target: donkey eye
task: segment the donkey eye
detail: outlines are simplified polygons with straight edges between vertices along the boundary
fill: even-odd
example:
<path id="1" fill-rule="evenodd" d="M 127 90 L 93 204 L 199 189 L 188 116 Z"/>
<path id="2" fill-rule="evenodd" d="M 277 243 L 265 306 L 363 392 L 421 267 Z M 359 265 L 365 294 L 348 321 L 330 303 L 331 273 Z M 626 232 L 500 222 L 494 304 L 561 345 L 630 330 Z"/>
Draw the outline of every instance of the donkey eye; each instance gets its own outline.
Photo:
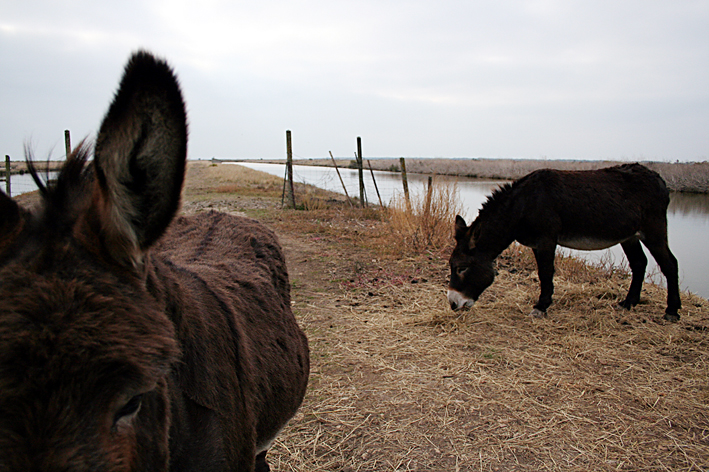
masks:
<path id="1" fill-rule="evenodd" d="M 120 423 L 124 423 L 130 421 L 137 414 L 141 407 L 142 403 L 142 399 L 143 395 L 140 394 L 133 397 L 124 405 L 116 412 L 114 420 L 114 425 L 118 425 Z"/>
<path id="2" fill-rule="evenodd" d="M 469 267 L 458 267 L 456 270 L 456 274 L 459 276 L 463 276 L 469 269 Z"/>

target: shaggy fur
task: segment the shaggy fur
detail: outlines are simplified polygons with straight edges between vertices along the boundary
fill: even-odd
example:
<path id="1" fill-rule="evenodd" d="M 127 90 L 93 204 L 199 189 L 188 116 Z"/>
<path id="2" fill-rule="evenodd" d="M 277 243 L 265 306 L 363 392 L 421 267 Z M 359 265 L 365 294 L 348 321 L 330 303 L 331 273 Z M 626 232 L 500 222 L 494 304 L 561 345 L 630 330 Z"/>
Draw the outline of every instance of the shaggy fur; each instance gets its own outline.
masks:
<path id="1" fill-rule="evenodd" d="M 273 439 L 297 410 L 305 393 L 309 370 L 308 342 L 291 312 L 288 275 L 283 254 L 274 234 L 256 221 L 213 212 L 174 220 L 184 176 L 187 132 L 186 118 L 179 86 L 169 66 L 142 51 L 133 56 L 99 133 L 93 162 L 88 160 L 87 146 L 82 146 L 69 158 L 56 182 L 41 188 L 44 203 L 35 213 L 24 209 L 0 191 L 0 468 L 3 472 L 50 471 L 268 471 L 265 454 Z"/>

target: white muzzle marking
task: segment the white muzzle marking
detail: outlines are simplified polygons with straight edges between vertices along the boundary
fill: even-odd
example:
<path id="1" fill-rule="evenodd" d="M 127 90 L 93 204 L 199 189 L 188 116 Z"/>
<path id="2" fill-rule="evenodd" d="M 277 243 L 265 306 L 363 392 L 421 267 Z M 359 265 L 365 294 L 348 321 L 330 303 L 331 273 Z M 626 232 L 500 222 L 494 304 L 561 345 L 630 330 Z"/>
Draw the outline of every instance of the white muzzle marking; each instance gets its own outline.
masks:
<path id="1" fill-rule="evenodd" d="M 459 292 L 455 290 L 449 289 L 447 293 L 448 299 L 450 305 L 453 310 L 457 311 L 464 308 L 469 308 L 473 306 L 475 302 L 475 300 L 466 297 Z"/>

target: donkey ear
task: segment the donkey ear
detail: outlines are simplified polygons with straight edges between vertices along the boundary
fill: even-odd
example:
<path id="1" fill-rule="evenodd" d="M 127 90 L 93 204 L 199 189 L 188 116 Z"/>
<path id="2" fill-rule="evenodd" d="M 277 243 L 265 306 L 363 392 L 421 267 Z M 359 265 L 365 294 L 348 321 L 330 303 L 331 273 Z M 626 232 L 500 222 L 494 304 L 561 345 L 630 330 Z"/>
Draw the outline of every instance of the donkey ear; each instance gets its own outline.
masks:
<path id="1" fill-rule="evenodd" d="M 143 253 L 162 235 L 177 211 L 184 177 L 187 146 L 187 128 L 185 107 L 177 79 L 168 64 L 142 51 L 133 55 L 127 65 L 117 93 L 103 121 L 97 138 L 94 162 L 97 181 L 94 202 L 97 206 L 105 246 L 115 259 L 139 263 Z"/>
<path id="2" fill-rule="evenodd" d="M 469 246 L 472 250 L 476 245 L 477 241 L 480 236 L 482 225 L 477 218 L 471 225 L 469 229 Z"/>
<path id="3" fill-rule="evenodd" d="M 463 244 L 469 249 L 475 248 L 476 242 L 480 234 L 481 225 L 478 219 L 477 219 L 468 227 L 464 219 L 458 214 L 455 221 L 455 239 L 459 244 Z"/>
<path id="4" fill-rule="evenodd" d="M 467 230 L 467 225 L 464 219 L 459 215 L 457 215 L 455 221 L 455 237 L 456 241 L 460 241 L 464 237 Z"/>

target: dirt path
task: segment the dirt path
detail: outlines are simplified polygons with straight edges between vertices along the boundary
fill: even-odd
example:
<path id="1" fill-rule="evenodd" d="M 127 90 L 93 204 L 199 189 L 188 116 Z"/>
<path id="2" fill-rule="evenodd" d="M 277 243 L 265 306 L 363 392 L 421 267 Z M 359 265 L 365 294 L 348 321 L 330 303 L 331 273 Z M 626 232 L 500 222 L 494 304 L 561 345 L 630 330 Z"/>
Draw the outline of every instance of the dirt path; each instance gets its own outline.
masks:
<path id="1" fill-rule="evenodd" d="M 368 251 L 345 248 L 323 238 L 304 238 L 290 234 L 280 236 L 288 258 L 294 295 L 294 310 L 307 331 L 312 349 L 310 392 L 299 419 L 294 422 L 295 431 L 285 434 L 278 445 L 290 451 L 282 464 L 274 460 L 275 470 L 290 470 L 294 457 L 303 462 L 297 470 L 456 470 L 455 464 L 459 460 L 446 436 L 446 424 L 438 420 L 438 413 L 428 410 L 441 408 L 418 395 L 423 387 L 437 392 L 445 382 L 440 366 L 425 350 L 433 340 L 418 338 L 418 328 L 406 320 L 388 319 L 385 312 L 378 313 L 375 307 L 380 305 L 386 309 L 409 305 L 407 285 L 425 284 L 411 275 L 412 267 L 399 267 L 399 271 L 385 274 L 374 255 Z M 361 277 L 364 272 L 370 273 L 373 268 L 380 277 L 370 287 Z M 361 287 L 352 292 L 342 288 L 343 283 Z M 411 392 L 412 380 L 416 385 Z M 300 444 L 287 444 L 295 440 Z"/>

